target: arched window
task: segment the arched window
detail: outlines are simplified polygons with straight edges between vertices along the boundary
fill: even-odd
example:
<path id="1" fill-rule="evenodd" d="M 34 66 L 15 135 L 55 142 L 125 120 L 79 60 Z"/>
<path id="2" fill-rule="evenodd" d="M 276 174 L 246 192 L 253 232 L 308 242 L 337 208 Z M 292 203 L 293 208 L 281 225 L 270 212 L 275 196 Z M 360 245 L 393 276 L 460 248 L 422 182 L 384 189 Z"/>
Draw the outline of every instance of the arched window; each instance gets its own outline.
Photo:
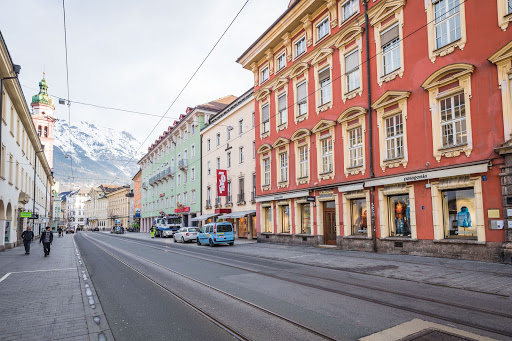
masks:
<path id="1" fill-rule="evenodd" d="M 44 128 L 44 137 L 48 137 L 48 128 L 46 125 Z"/>
<path id="2" fill-rule="evenodd" d="M 40 137 L 42 133 L 42 128 L 39 124 L 38 129 L 38 136 Z"/>

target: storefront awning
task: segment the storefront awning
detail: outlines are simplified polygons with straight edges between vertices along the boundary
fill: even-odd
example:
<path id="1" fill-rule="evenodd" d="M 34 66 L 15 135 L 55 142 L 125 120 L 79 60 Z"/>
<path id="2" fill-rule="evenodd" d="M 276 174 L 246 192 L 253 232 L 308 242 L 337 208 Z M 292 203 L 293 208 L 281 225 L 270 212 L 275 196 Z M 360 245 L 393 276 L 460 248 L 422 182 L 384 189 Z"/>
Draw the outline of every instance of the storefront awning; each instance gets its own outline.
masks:
<path id="1" fill-rule="evenodd" d="M 191 221 L 204 221 L 208 219 L 219 215 L 218 213 L 215 213 L 211 214 L 206 214 L 199 216 L 196 217 L 191 219 Z"/>
<path id="2" fill-rule="evenodd" d="M 218 219 L 234 219 L 241 218 L 247 216 L 247 215 L 256 214 L 256 211 L 254 210 L 250 210 L 252 211 L 243 211 L 230 213 L 219 216 Z"/>

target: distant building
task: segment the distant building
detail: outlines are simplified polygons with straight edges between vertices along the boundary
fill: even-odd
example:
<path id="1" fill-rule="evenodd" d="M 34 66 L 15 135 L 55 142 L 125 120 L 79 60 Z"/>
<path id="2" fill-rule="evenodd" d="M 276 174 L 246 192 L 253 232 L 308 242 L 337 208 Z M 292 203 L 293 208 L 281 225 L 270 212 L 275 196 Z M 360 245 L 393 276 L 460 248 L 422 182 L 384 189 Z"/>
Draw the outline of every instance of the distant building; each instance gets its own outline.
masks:
<path id="1" fill-rule="evenodd" d="M 142 181 L 142 171 L 140 168 L 139 170 L 133 178 L 133 190 L 134 198 L 133 203 L 134 201 L 133 208 L 133 222 L 135 226 L 140 228 L 141 209 Z"/>
<path id="2" fill-rule="evenodd" d="M 85 227 L 85 203 L 89 198 L 88 192 L 84 189 L 80 189 L 70 193 L 70 194 L 66 196 L 66 212 L 67 216 L 66 222 L 66 226 L 74 228 L 76 230 L 77 228 L 82 229 Z"/>
<path id="3" fill-rule="evenodd" d="M 115 224 L 116 220 L 120 221 L 123 227 L 126 229 L 129 227 L 130 207 L 130 188 L 127 184 L 126 186 L 119 187 L 106 195 L 108 202 L 108 213 L 107 228 L 112 228 Z"/>

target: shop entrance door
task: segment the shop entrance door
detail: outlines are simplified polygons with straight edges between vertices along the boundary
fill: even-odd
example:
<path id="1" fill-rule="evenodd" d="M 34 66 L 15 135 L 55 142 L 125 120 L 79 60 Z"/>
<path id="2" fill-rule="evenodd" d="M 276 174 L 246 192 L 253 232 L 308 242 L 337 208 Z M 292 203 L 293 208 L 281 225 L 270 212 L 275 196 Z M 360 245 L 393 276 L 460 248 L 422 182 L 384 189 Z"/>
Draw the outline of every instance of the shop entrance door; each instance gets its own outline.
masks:
<path id="1" fill-rule="evenodd" d="M 248 228 L 247 221 L 245 217 L 243 217 L 238 219 L 238 237 L 241 238 L 247 238 L 248 236 Z"/>
<path id="2" fill-rule="evenodd" d="M 335 212 L 335 208 L 331 208 L 329 204 L 325 202 L 324 207 L 324 218 L 323 216 L 324 224 L 324 236 L 326 245 L 336 245 L 336 225 Z"/>
<path id="3" fill-rule="evenodd" d="M 256 220 L 256 215 L 252 215 L 250 219 L 252 219 L 252 235 L 253 239 L 257 239 L 257 235 Z"/>

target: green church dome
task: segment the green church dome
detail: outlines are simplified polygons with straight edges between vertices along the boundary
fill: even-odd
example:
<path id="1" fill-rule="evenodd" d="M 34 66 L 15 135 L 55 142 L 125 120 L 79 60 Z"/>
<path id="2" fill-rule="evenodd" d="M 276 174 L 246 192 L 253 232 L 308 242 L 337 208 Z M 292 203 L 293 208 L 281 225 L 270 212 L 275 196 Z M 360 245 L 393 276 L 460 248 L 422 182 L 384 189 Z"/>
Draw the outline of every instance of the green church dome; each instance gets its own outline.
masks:
<path id="1" fill-rule="evenodd" d="M 55 109 L 54 105 L 53 100 L 48 94 L 47 90 L 48 86 L 44 77 L 43 75 L 43 78 L 39 83 L 40 92 L 36 95 L 32 96 L 32 104 L 44 104 L 49 106 Z"/>

